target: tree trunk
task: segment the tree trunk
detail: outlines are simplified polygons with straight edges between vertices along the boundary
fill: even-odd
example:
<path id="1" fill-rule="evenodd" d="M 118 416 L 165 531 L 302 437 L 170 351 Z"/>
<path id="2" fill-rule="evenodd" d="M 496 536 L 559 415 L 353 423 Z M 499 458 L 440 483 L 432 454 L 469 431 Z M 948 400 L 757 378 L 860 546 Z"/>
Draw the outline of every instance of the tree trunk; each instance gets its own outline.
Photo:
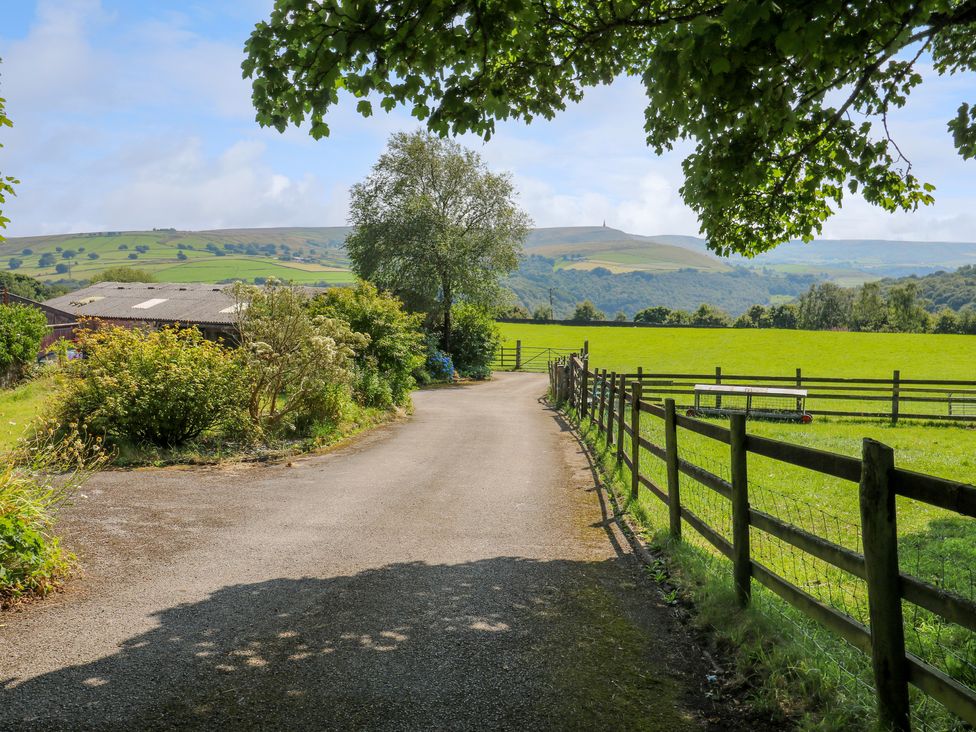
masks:
<path id="1" fill-rule="evenodd" d="M 444 320 L 443 318 L 443 350 L 450 354 L 451 352 L 451 329 L 452 325 L 451 316 L 451 311 L 453 299 L 451 289 L 448 284 L 443 287 Z"/>

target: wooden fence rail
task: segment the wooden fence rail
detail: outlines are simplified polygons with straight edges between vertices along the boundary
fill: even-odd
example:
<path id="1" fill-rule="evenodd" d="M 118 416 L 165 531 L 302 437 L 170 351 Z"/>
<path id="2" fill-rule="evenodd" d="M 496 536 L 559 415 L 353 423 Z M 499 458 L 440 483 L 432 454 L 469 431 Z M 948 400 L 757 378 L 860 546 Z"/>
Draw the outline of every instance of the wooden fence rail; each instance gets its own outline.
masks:
<path id="1" fill-rule="evenodd" d="M 546 372 L 550 362 L 573 353 L 581 352 L 579 348 L 559 348 L 543 346 L 524 346 L 521 340 L 517 340 L 515 346 L 501 346 L 496 350 L 491 365 L 494 370 L 502 371 L 513 370 L 511 371 Z"/>
<path id="2" fill-rule="evenodd" d="M 894 423 L 904 418 L 931 420 L 976 421 L 976 380 L 944 380 L 903 378 L 899 370 L 895 370 L 890 378 L 821 377 L 804 375 L 798 367 L 792 375 L 756 375 L 723 373 L 722 367 L 716 367 L 712 373 L 661 373 L 639 371 L 620 375 L 628 380 L 640 380 L 645 400 L 662 402 L 668 398 L 674 398 L 680 411 L 692 407 L 695 384 L 711 384 L 801 388 L 807 390 L 806 411 L 813 415 L 891 419 Z"/>
<path id="3" fill-rule="evenodd" d="M 589 369 L 587 353 L 560 357 L 549 364 L 551 393 L 582 417 L 588 414 L 592 424 L 604 435 L 617 460 L 631 469 L 631 493 L 635 498 L 642 487 L 668 505 L 670 530 L 675 539 L 681 539 L 682 522 L 696 531 L 721 554 L 732 561 L 735 590 L 740 604 L 749 604 L 754 580 L 871 657 L 880 722 L 889 729 L 910 730 L 908 684 L 912 684 L 967 722 L 976 725 L 976 691 L 905 649 L 903 601 L 910 602 L 970 631 L 976 631 L 976 601 L 935 586 L 901 571 L 898 562 L 896 496 L 903 496 L 970 517 L 976 517 L 976 487 L 895 467 L 893 449 L 865 438 L 861 459 L 748 434 L 744 415 L 732 415 L 729 427 L 684 416 L 672 395 L 660 396 L 653 383 L 665 379 L 699 379 L 700 375 L 620 373 Z M 748 491 L 748 457 L 751 453 L 858 484 L 862 554 L 750 506 Z M 825 603 L 757 561 L 750 554 L 750 526 L 866 582 L 869 626 Z M 687 476 L 729 501 L 732 520 L 731 540 L 681 503 L 680 475 Z M 729 447 L 730 481 L 679 457 L 680 430 L 689 431 Z M 659 486 L 640 471 L 642 451 L 666 463 L 667 486 Z M 893 380 L 802 380 L 806 383 L 880 384 L 894 393 L 908 385 L 938 383 L 898 379 L 897 372 Z M 657 445 L 640 434 L 643 419 L 662 420 L 665 445 Z M 729 381 L 775 381 L 778 377 L 722 376 L 720 372 L 709 377 Z M 965 382 L 940 382 L 957 388 Z"/>

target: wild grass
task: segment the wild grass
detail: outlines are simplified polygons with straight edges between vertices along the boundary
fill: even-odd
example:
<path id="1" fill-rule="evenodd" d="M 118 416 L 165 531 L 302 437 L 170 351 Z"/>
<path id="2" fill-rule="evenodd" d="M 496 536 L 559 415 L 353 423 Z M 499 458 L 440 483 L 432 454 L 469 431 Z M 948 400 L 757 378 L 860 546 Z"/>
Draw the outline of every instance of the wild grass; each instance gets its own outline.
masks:
<path id="1" fill-rule="evenodd" d="M 98 443 L 84 443 L 76 439 L 55 439 L 51 434 L 38 435 L 15 450 L 0 454 L 0 577 L 0 608 L 13 604 L 28 596 L 44 595 L 57 588 L 72 565 L 74 557 L 63 549 L 58 538 L 53 532 L 57 512 L 90 475 L 104 465 L 105 457 Z"/>

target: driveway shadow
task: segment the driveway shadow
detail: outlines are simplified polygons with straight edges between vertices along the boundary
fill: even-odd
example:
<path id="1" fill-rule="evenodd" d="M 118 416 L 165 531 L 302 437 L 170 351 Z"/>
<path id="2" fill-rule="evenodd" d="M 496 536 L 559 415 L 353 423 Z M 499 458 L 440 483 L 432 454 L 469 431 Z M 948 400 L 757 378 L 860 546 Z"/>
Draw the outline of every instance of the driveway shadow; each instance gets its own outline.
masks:
<path id="1" fill-rule="evenodd" d="M 701 713 L 686 708 L 690 678 L 699 672 L 661 625 L 667 610 L 652 607 L 644 593 L 635 592 L 633 565 L 621 559 L 587 562 L 495 558 L 454 565 L 394 564 L 332 579 L 288 578 L 224 587 L 200 602 L 173 606 L 154 615 L 160 626 L 121 643 L 118 652 L 88 664 L 68 667 L 18 683 L 11 679 L 0 685 L 0 729 L 640 729 L 663 730 L 700 729 Z M 634 618 L 634 605 L 649 613 L 650 617 Z"/>

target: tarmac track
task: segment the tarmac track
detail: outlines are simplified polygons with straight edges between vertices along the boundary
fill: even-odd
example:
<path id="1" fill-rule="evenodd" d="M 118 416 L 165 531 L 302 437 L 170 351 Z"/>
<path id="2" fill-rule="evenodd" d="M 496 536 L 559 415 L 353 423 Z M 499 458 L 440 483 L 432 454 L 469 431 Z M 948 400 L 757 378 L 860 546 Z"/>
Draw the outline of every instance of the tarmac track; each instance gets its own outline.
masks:
<path id="1" fill-rule="evenodd" d="M 61 530 L 80 559 L 80 572 L 59 595 L 0 615 L 0 730 L 22 729 L 615 729 L 680 730 L 757 728 L 734 703 L 714 704 L 702 691 L 710 665 L 637 564 L 613 520 L 585 453 L 565 423 L 541 401 L 544 377 L 505 373 L 489 383 L 416 392 L 414 416 L 372 432 L 335 451 L 286 464 L 106 472 L 93 479 L 63 516 Z"/>

